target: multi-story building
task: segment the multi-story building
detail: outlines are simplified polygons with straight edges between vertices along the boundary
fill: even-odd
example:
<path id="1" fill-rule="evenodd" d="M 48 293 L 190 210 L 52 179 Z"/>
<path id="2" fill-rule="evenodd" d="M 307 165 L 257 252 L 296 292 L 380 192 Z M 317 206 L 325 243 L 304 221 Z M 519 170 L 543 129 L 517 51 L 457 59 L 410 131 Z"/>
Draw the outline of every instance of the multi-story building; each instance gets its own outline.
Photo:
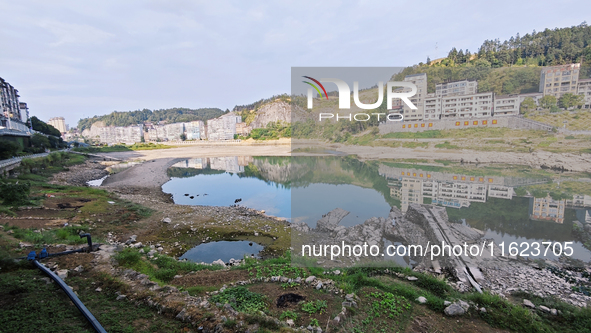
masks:
<path id="1" fill-rule="evenodd" d="M 490 117 L 492 115 L 493 103 L 493 92 L 489 93 L 480 93 L 468 95 L 458 95 L 441 97 L 441 119 L 456 118 Z"/>
<path id="2" fill-rule="evenodd" d="M 507 199 L 511 200 L 514 194 L 514 190 L 513 187 L 498 185 L 489 185 L 488 192 L 488 197 Z"/>
<path id="3" fill-rule="evenodd" d="M 494 110 L 493 116 L 512 116 L 519 115 L 520 103 L 519 101 L 520 99 L 519 95 L 506 95 L 502 96 L 496 96 L 494 102 Z"/>
<path id="4" fill-rule="evenodd" d="M 591 207 L 591 196 L 582 194 L 574 194 L 572 200 L 568 200 L 566 201 L 567 205 L 575 206 L 580 207 Z"/>
<path id="5" fill-rule="evenodd" d="M 543 92 L 544 96 L 549 95 L 559 98 L 566 93 L 577 94 L 577 89 L 580 67 L 580 63 L 571 64 L 547 67 L 542 68 L 539 87 L 539 92 Z"/>
<path id="6" fill-rule="evenodd" d="M 535 220 L 550 220 L 562 224 L 564 221 L 564 215 L 566 203 L 566 200 L 554 200 L 549 195 L 544 198 L 533 198 L 530 204 L 530 219 Z"/>
<path id="7" fill-rule="evenodd" d="M 458 95 L 465 95 L 476 94 L 478 91 L 478 85 L 477 81 L 472 81 L 464 80 L 462 81 L 458 81 L 446 83 L 441 83 L 436 85 L 436 90 L 435 94 L 440 97 Z"/>
<path id="8" fill-rule="evenodd" d="M 582 79 L 578 81 L 577 92 L 578 94 L 583 96 L 584 100 L 583 108 L 586 109 L 590 109 L 591 107 L 591 79 Z"/>
<path id="9" fill-rule="evenodd" d="M 229 113 L 217 118 L 208 120 L 207 123 L 207 133 L 208 139 L 212 141 L 223 140 L 233 140 L 236 133 L 236 124 L 242 122 L 242 118 L 233 113 Z"/>
<path id="10" fill-rule="evenodd" d="M 20 102 L 19 101 L 19 106 L 21 118 L 21 120 L 24 124 L 25 123 L 28 121 L 29 117 L 29 110 L 27 104 L 28 103 Z"/>
<path id="11" fill-rule="evenodd" d="M 427 73 L 421 73 L 419 74 L 409 75 L 404 78 L 404 82 L 410 82 L 416 85 L 417 91 L 415 95 L 409 98 L 412 103 L 418 108 L 415 110 L 410 109 L 405 103 L 402 106 L 402 111 L 404 115 L 404 121 L 422 121 L 424 117 L 424 101 L 427 95 Z M 406 87 L 403 91 L 410 91 Z"/>
<path id="12" fill-rule="evenodd" d="M 19 100 L 18 90 L 8 83 L 4 79 L 0 78 L 0 127 L 5 128 L 22 130 L 22 128 L 27 129 L 22 120 L 21 110 Z"/>
<path id="13" fill-rule="evenodd" d="M 442 98 L 433 94 L 427 94 L 425 98 L 424 105 L 424 118 L 426 121 L 440 119 L 441 117 L 441 104 Z"/>
<path id="14" fill-rule="evenodd" d="M 128 144 L 132 144 L 137 142 L 141 142 L 143 135 L 143 125 L 134 125 L 136 126 L 118 127 L 102 127 L 98 128 L 98 139 L 101 143 L 112 144 L 123 143 Z"/>
<path id="15" fill-rule="evenodd" d="M 49 119 L 48 124 L 52 126 L 58 130 L 63 134 L 63 133 L 67 132 L 66 128 L 65 119 L 62 117 L 54 117 Z"/>

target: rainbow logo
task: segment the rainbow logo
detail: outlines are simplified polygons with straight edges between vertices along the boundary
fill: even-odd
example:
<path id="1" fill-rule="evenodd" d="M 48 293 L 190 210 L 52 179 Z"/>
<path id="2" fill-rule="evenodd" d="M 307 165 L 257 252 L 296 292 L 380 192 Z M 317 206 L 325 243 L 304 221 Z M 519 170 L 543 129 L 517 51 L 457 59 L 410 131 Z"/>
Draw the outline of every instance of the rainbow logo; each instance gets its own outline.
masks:
<path id="1" fill-rule="evenodd" d="M 307 76 L 303 76 L 303 77 L 313 81 L 321 87 L 324 92 L 324 96 L 328 101 L 328 97 L 325 89 L 321 83 L 317 80 L 311 77 Z M 307 81 L 301 81 L 311 86 L 317 91 L 321 98 L 322 98 L 322 94 L 316 85 Z"/>

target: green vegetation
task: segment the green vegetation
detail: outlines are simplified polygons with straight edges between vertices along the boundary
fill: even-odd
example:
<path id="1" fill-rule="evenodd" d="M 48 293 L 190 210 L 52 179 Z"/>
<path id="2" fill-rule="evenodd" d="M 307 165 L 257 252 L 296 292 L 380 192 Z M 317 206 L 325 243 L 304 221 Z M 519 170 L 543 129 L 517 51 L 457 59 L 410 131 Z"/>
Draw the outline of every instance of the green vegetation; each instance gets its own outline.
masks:
<path id="1" fill-rule="evenodd" d="M 85 147 L 73 148 L 74 151 L 85 153 L 99 153 L 118 152 L 140 150 L 146 150 L 163 149 L 174 148 L 174 146 L 162 144 L 148 143 L 136 143 L 132 145 L 125 145 L 121 144 L 110 146 L 99 146 Z"/>
<path id="2" fill-rule="evenodd" d="M 0 312 L 1 332 L 37 332 L 41 333 L 60 332 L 94 332 L 93 328 L 55 283 L 46 284 L 41 278 L 47 277 L 28 263 L 24 262 L 20 269 L 0 274 L 0 298 L 3 302 L 10 302 L 11 306 L 4 306 Z M 183 329 L 189 325 L 163 315 L 143 304 L 134 304 L 128 301 L 115 301 L 117 296 L 116 292 L 126 292 L 126 287 L 108 275 L 74 275 L 68 277 L 68 285 L 72 286 L 81 300 L 108 332 L 120 333 L 133 332 L 139 330 L 146 332 L 187 332 Z M 100 286 L 103 291 L 99 293 L 94 290 Z"/>
<path id="3" fill-rule="evenodd" d="M 212 303 L 230 304 L 235 310 L 246 313 L 256 313 L 267 308 L 266 301 L 266 297 L 263 295 L 249 291 L 247 288 L 240 286 L 241 287 L 230 288 L 223 291 L 223 292 L 213 296 L 210 299 Z"/>
<path id="4" fill-rule="evenodd" d="M 152 110 L 147 109 L 132 111 L 115 111 L 107 115 L 101 116 L 96 116 L 89 118 L 79 119 L 78 126 L 79 131 L 89 128 L 96 122 L 103 122 L 105 126 L 128 126 L 148 122 L 157 123 L 161 121 L 166 121 L 167 123 L 184 122 L 199 120 L 205 121 L 211 119 L 221 116 L 225 112 L 218 108 L 202 108 L 198 109 L 180 108 L 172 108 L 168 109 Z"/>
<path id="5" fill-rule="evenodd" d="M 291 125 L 283 123 L 279 121 L 277 122 L 269 122 L 265 128 L 256 128 L 251 131 L 250 135 L 246 137 L 242 137 L 243 139 L 252 138 L 256 140 L 268 140 L 277 139 L 281 137 L 291 137 Z"/>
<path id="6" fill-rule="evenodd" d="M 190 262 L 180 262 L 171 257 L 161 254 L 155 254 L 153 260 L 149 260 L 146 254 L 139 253 L 139 249 L 127 248 L 115 255 L 115 259 L 118 261 L 119 265 L 130 268 L 147 275 L 153 280 L 165 283 L 169 282 L 173 279 L 175 275 L 184 274 L 194 271 L 207 270 L 218 270 L 222 267 L 218 265 L 203 265 Z M 146 253 L 151 250 L 146 247 L 145 251 Z"/>
<path id="7" fill-rule="evenodd" d="M 30 191 L 30 183 L 0 183 L 0 199 L 2 199 L 2 205 L 15 205 L 28 202 Z"/>
<path id="8" fill-rule="evenodd" d="M 40 120 L 35 116 L 34 116 L 30 118 L 33 130 L 49 135 L 56 136 L 54 137 L 59 137 L 61 136 L 61 132 L 57 129 L 51 125 L 48 124 Z"/>
<path id="9" fill-rule="evenodd" d="M 297 313 L 293 311 L 288 311 L 290 310 L 286 311 L 285 311 L 281 314 L 279 319 L 282 320 L 291 319 L 295 321 L 298 317 Z"/>
<path id="10" fill-rule="evenodd" d="M 451 144 L 449 141 L 445 141 L 444 143 L 436 144 L 435 146 L 436 148 L 451 149 L 460 149 L 460 147 L 456 145 Z"/>
<path id="11" fill-rule="evenodd" d="M 301 309 L 302 311 L 307 313 L 310 315 L 318 313 L 321 314 L 325 311 L 326 311 L 327 305 L 327 301 L 317 300 L 316 301 L 312 301 L 306 302 L 302 304 Z"/>
<path id="12" fill-rule="evenodd" d="M 15 226 L 11 226 L 5 225 L 5 231 L 11 230 L 14 232 L 13 237 L 28 243 L 32 243 L 35 248 L 41 248 L 48 244 L 55 244 L 59 243 L 66 244 L 85 244 L 87 239 L 79 237 L 80 232 L 85 232 L 87 228 L 73 227 L 65 227 L 57 229 L 45 230 L 40 230 L 22 229 Z"/>
<path id="13" fill-rule="evenodd" d="M 16 142 L 10 141 L 4 139 L 0 139 L 0 160 L 4 159 L 8 159 L 13 157 L 17 155 L 22 149 L 20 145 Z"/>

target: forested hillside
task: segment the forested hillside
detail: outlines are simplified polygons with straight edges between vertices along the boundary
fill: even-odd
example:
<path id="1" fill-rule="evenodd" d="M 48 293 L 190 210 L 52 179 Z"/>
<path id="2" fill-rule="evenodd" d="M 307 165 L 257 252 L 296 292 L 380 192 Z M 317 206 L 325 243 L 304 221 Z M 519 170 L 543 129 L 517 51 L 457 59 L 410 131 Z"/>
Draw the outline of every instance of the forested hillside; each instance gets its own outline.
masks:
<path id="1" fill-rule="evenodd" d="M 484 41 L 478 52 L 473 54 L 468 50 L 452 48 L 447 57 L 433 62 L 429 58 L 426 63 L 422 63 L 405 69 L 394 77 L 394 81 L 402 81 L 406 75 L 421 73 L 427 73 L 428 79 L 428 92 L 435 92 L 435 84 L 466 79 L 478 81 L 478 92 L 494 92 L 498 95 L 537 92 L 539 83 L 541 66 L 549 66 L 572 63 L 582 63 L 583 68 L 580 74 L 580 78 L 588 78 L 591 74 L 591 28 L 586 23 L 582 24 L 568 28 L 547 29 L 542 32 L 534 32 L 521 36 L 517 34 L 509 39 L 502 42 L 498 39 Z"/>
<path id="2" fill-rule="evenodd" d="M 78 123 L 78 127 L 79 131 L 90 128 L 93 123 L 101 121 L 107 126 L 126 126 L 133 125 L 145 122 L 152 122 L 167 121 L 168 123 L 181 122 L 187 122 L 196 120 L 200 120 L 204 121 L 210 119 L 218 117 L 225 112 L 218 108 L 202 108 L 198 109 L 178 108 L 171 108 L 151 111 L 153 110 L 146 109 L 135 111 L 115 111 L 107 115 L 81 119 Z"/>

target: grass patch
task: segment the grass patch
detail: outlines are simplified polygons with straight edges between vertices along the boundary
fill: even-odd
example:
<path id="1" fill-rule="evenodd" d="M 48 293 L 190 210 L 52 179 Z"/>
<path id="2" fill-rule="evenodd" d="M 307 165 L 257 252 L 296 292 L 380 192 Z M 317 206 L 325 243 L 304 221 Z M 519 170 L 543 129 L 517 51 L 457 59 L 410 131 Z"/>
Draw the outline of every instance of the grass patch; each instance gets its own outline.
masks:
<path id="1" fill-rule="evenodd" d="M 11 230 L 15 233 L 12 236 L 20 240 L 33 244 L 36 248 L 40 248 L 47 244 L 53 244 L 60 243 L 73 245 L 74 244 L 85 244 L 87 239 L 79 237 L 79 233 L 84 231 L 84 229 L 77 227 L 67 227 L 42 231 L 38 230 L 37 231 L 29 229 L 22 229 L 15 226 L 11 226 L 5 225 L 5 231 Z"/>
<path id="2" fill-rule="evenodd" d="M 423 148 L 427 148 L 429 144 L 428 142 L 402 142 L 402 147 L 407 148 L 419 148 L 417 147 Z"/>
<path id="3" fill-rule="evenodd" d="M 161 144 L 149 143 L 136 143 L 132 145 L 119 145 L 96 147 L 84 147 L 74 148 L 73 150 L 78 152 L 85 153 L 101 153 L 118 152 L 131 151 L 144 150 L 165 149 L 174 148 L 174 146 Z"/>
<path id="4" fill-rule="evenodd" d="M 186 261 L 180 261 L 168 256 L 160 254 L 155 254 L 154 259 L 150 260 L 143 254 L 139 252 L 139 249 L 126 248 L 118 253 L 114 257 L 120 266 L 130 268 L 147 275 L 153 280 L 164 283 L 168 283 L 173 279 L 175 275 L 185 274 L 193 271 L 208 270 L 218 270 L 222 267 L 218 265 L 204 265 Z M 147 248 L 143 249 L 148 251 L 151 249 Z"/>
<path id="5" fill-rule="evenodd" d="M 445 141 L 444 143 L 437 144 L 436 143 L 435 148 L 444 149 L 460 149 L 460 147 L 456 145 L 451 144 L 449 141 Z"/>
<path id="6" fill-rule="evenodd" d="M 241 286 L 239 287 L 231 288 L 227 289 L 220 293 L 211 297 L 210 299 L 211 303 L 230 304 L 235 310 L 246 313 L 255 313 L 267 309 L 266 298 L 264 295 L 249 291 L 246 287 Z"/>
<path id="7" fill-rule="evenodd" d="M 429 130 L 428 131 L 418 132 L 394 132 L 385 134 L 381 136 L 381 138 L 388 139 L 392 138 L 405 139 L 413 139 L 436 138 L 443 138 L 444 136 L 441 130 Z"/>

